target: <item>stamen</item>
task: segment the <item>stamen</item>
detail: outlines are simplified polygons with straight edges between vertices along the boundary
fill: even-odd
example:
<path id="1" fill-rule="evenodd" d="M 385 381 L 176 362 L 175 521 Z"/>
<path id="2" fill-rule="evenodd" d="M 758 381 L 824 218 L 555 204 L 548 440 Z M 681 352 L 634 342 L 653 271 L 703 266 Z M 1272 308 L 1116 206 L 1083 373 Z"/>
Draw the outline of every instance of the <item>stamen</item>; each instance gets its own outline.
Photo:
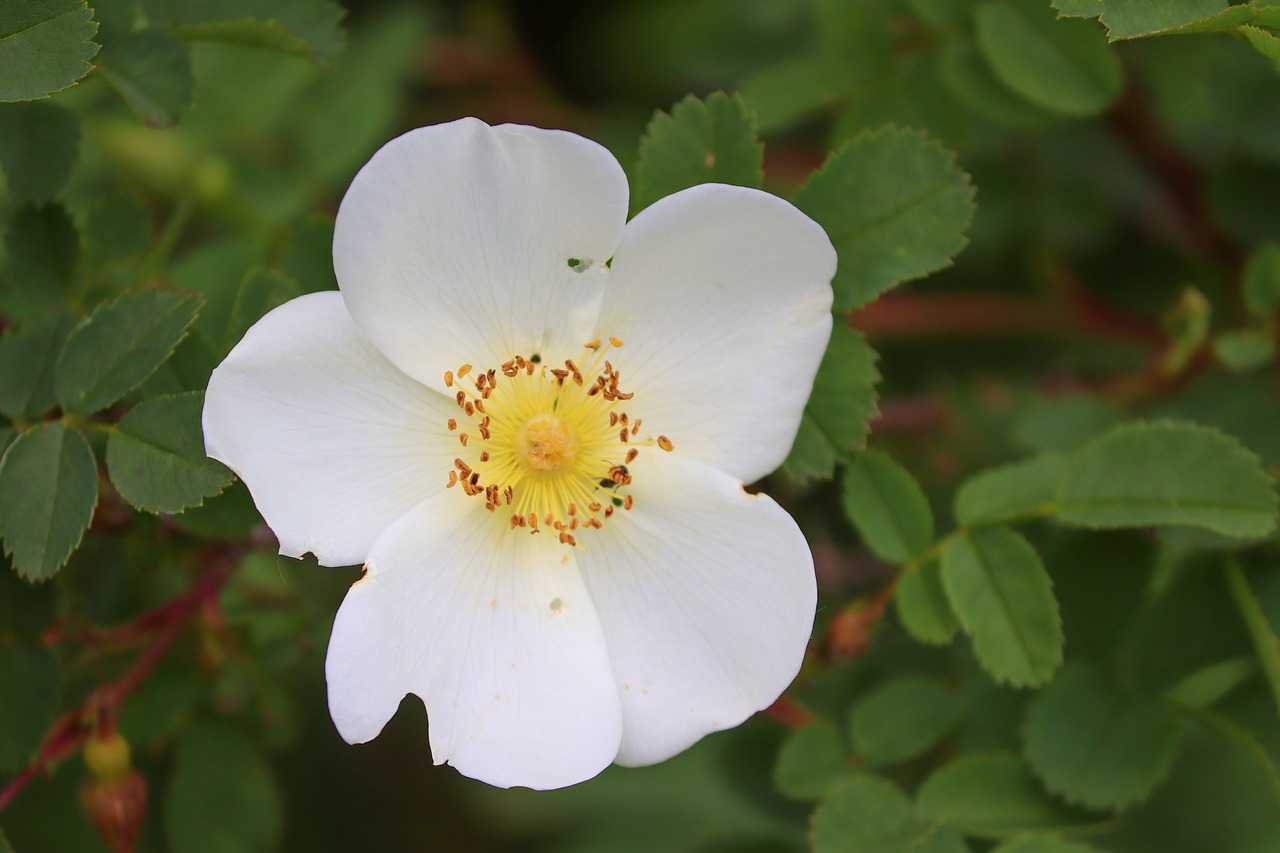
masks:
<path id="1" fill-rule="evenodd" d="M 659 435 L 657 439 L 658 446 L 663 450 L 667 452 L 673 451 L 674 445 L 672 441 L 665 435 Z"/>
<path id="2" fill-rule="evenodd" d="M 465 377 L 472 369 L 472 365 L 468 363 L 465 363 L 459 367 L 457 371 L 457 377 L 460 378 Z"/>

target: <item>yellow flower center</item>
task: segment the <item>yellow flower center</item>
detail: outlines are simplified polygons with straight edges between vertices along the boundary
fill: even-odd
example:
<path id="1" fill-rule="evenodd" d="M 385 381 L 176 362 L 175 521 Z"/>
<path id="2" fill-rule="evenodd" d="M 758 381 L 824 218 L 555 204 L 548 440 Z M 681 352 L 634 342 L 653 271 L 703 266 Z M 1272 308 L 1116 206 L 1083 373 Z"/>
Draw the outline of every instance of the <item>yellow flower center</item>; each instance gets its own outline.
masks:
<path id="1" fill-rule="evenodd" d="M 598 529 L 620 509 L 632 508 L 630 465 L 643 447 L 656 445 L 667 452 L 674 448 L 667 436 L 647 437 L 640 418 L 633 419 L 624 408 L 635 395 L 620 388 L 620 373 L 604 355 L 623 342 L 611 337 L 607 343 L 595 340 L 585 345 L 584 367 L 567 358 L 561 367 L 547 367 L 539 355 L 515 356 L 500 367 L 479 371 L 467 364 L 444 374 L 445 385 L 455 389 L 462 418 L 450 418 L 447 427 L 456 433 L 462 449 L 449 474 L 448 487 L 458 487 L 468 496 L 483 498 L 486 510 L 509 517 L 509 529 L 551 533 L 565 544 L 578 545 L 577 537 L 587 530 Z"/>

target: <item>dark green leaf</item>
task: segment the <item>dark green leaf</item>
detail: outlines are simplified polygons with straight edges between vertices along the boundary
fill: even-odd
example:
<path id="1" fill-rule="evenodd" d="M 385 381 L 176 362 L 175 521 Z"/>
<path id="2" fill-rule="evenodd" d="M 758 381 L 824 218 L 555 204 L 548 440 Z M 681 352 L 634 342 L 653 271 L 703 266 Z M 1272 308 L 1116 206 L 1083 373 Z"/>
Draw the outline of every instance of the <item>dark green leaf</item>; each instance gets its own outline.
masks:
<path id="1" fill-rule="evenodd" d="M 641 209 L 668 195 L 699 184 L 714 182 L 759 188 L 762 180 L 763 145 L 756 139 L 756 121 L 740 97 L 716 92 L 703 101 L 691 95 L 675 105 L 670 114 L 659 111 L 651 121 L 640 144 L 633 209 Z"/>
<path id="2" fill-rule="evenodd" d="M 175 853 L 264 853 L 277 849 L 282 831 L 282 805 L 280 793 L 268 764 L 253 743 L 242 733 L 226 724 L 204 723 L 188 731 L 178 742 L 174 768 L 164 802 L 164 828 L 171 850 Z"/>
<path id="3" fill-rule="evenodd" d="M 1027 759 L 1049 789 L 1068 800 L 1090 808 L 1121 811 L 1146 797 L 1169 772 L 1182 739 L 1177 715 L 1161 697 L 1127 695 L 1091 666 L 1077 665 L 1068 668 L 1031 702 L 1024 730 Z"/>
<path id="4" fill-rule="evenodd" d="M 1280 64 L 1280 39 L 1272 32 L 1250 25 L 1243 25 L 1239 30 L 1254 49 L 1267 58 Z"/>
<path id="5" fill-rule="evenodd" d="M 740 88 L 741 96 L 749 111 L 756 115 L 761 131 L 788 127 L 808 116 L 832 105 L 840 99 L 840 92 L 834 84 L 827 67 L 821 61 L 805 58 L 766 69 L 753 75 L 743 82 Z"/>
<path id="6" fill-rule="evenodd" d="M 1267 365 L 1275 359 L 1276 353 L 1274 343 L 1265 333 L 1254 329 L 1223 332 L 1216 336 L 1213 341 L 1215 355 L 1224 368 L 1237 373 L 1245 373 Z"/>
<path id="7" fill-rule="evenodd" d="M 16 101 L 35 100 L 69 87 L 91 70 L 90 60 L 99 49 L 92 39 L 98 29 L 92 18 L 92 12 L 84 0 L 13 0 L 0 5 L 0 101 Z"/>
<path id="8" fill-rule="evenodd" d="M 932 27 L 943 29 L 961 24 L 967 17 L 971 8 L 972 0 L 908 0 L 910 7 L 921 20 Z"/>
<path id="9" fill-rule="evenodd" d="M 79 252 L 78 235 L 69 215 L 61 204 L 53 203 L 41 206 L 19 208 L 10 222 L 6 242 L 10 263 L 6 313 L 28 316 L 33 313 L 62 307 L 68 296 Z"/>
<path id="10" fill-rule="evenodd" d="M 957 39 L 950 42 L 944 50 L 941 68 L 942 78 L 948 87 L 965 106 L 989 120 L 1012 128 L 1029 129 L 1040 128 L 1060 118 L 1056 115 L 1035 105 L 1005 85 L 995 74 L 974 43 L 965 39 Z"/>
<path id="11" fill-rule="evenodd" d="M 1011 522 L 1046 514 L 1051 511 L 1058 481 L 1064 468 L 1065 459 L 1055 454 L 1044 454 L 1019 463 L 983 472 L 967 480 L 956 493 L 954 509 L 956 518 L 961 524 L 969 526 Z"/>
<path id="12" fill-rule="evenodd" d="M 894 563 L 903 563 L 925 550 L 933 542 L 934 520 L 928 501 L 911 475 L 887 455 L 877 450 L 868 450 L 858 457 L 846 472 L 844 483 L 844 504 L 846 512 L 857 528 L 865 544 L 880 558 Z"/>
<path id="13" fill-rule="evenodd" d="M 113 484 L 124 498 L 137 508 L 149 512 L 175 513 L 200 504 L 206 498 L 220 493 L 233 479 L 232 473 L 222 465 L 206 456 L 201 426 L 202 392 L 188 393 L 151 398 L 134 407 L 112 430 L 107 447 L 107 468 Z"/>
<path id="14" fill-rule="evenodd" d="M 1002 844 L 990 853 L 1105 853 L 1098 848 L 1082 842 L 1069 840 L 1049 835 L 1023 836 L 1015 840 Z"/>
<path id="15" fill-rule="evenodd" d="M 84 231 L 87 264 L 96 271 L 110 264 L 132 260 L 142 254 L 150 244 L 152 237 L 151 213 L 146 206 L 137 196 L 124 194 L 102 196 L 89 212 Z"/>
<path id="16" fill-rule="evenodd" d="M 846 769 L 845 750 L 835 724 L 823 721 L 796 729 L 789 734 L 779 750 L 773 773 L 775 786 L 786 797 L 797 800 L 817 800 Z"/>
<path id="17" fill-rule="evenodd" d="M 1101 112 L 1119 95 L 1121 87 L 1121 68 L 1101 31 L 1093 22 L 1057 18 L 1051 9 L 1039 0 L 993 0 L 977 8 L 976 29 L 979 45 L 999 78 L 1010 88 L 1044 109 L 1068 115 L 1091 115 Z"/>
<path id="18" fill-rule="evenodd" d="M 58 398 L 69 411 L 91 413 L 109 406 L 140 383 L 168 358 L 196 316 L 201 304 L 199 296 L 177 292 L 145 290 L 121 296 L 101 305 L 71 332 L 55 369 L 55 386 Z"/>
<path id="19" fill-rule="evenodd" d="M 1016 434 L 1019 441 L 1031 449 L 1042 452 L 1066 452 L 1074 450 L 1096 436 L 1121 423 L 1124 418 L 1123 412 L 1114 405 L 1097 397 L 1081 396 L 1068 396 L 1056 399 L 1037 401 L 1025 414 L 1016 426 Z"/>
<path id="20" fill-rule="evenodd" d="M 186 40 L 210 40 L 265 48 L 307 56 L 326 62 L 336 59 L 343 49 L 345 38 L 340 24 L 344 13 L 342 7 L 330 0 L 143 0 L 143 6 L 153 25 L 169 27 Z"/>
<path id="21" fill-rule="evenodd" d="M 855 702 L 850 719 L 850 731 L 855 753 L 872 766 L 900 763 L 924 753 L 944 737 L 956 722 L 960 709 L 957 697 L 936 680 L 918 676 L 901 676 L 885 682 L 875 690 Z"/>
<path id="22" fill-rule="evenodd" d="M 1250 256 L 1245 270 L 1243 286 L 1245 302 L 1250 311 L 1258 318 L 1265 321 L 1272 318 L 1280 305 L 1280 243 L 1266 243 L 1259 246 Z"/>
<path id="23" fill-rule="evenodd" d="M 47 579 L 64 563 L 79 543 L 91 519 L 97 497 L 97 468 L 92 452 L 81 433 L 58 423 L 46 423 L 22 434 L 8 449 L 0 463 L 0 530 L 6 554 L 12 555 L 14 567 L 25 577 L 35 580 Z"/>
<path id="24" fill-rule="evenodd" d="M 1049 579 L 1035 550 L 1021 536 L 1006 528 L 982 528 L 951 541 L 942 553 L 942 579 L 949 599 L 960 622 L 973 641 L 974 650 L 982 666 L 999 682 L 1020 686 L 1031 686 L 1047 682 L 1062 660 L 1063 638 L 1059 615 Z"/>
<path id="25" fill-rule="evenodd" d="M 814 388 L 805 409 L 797 436 L 784 466 L 789 473 L 800 479 L 826 479 L 833 476 L 836 465 L 864 447 L 869 428 L 868 423 L 878 412 L 875 384 L 881 379 L 876 364 L 878 356 L 863 336 L 841 323 L 837 323 L 815 378 Z"/>
<path id="26" fill-rule="evenodd" d="M 5 834 L 2 828 L 0 828 L 0 853 L 15 853 Z"/>
<path id="27" fill-rule="evenodd" d="M 974 212 L 974 190 L 968 176 L 956 166 L 955 155 L 921 132 L 889 127 L 862 134 L 836 151 L 795 196 L 795 204 L 825 228 L 839 254 L 839 265 L 833 282 L 836 308 L 858 307 L 903 281 L 920 278 L 949 265 L 953 257 L 967 244 L 966 234 Z"/>
<path id="28" fill-rule="evenodd" d="M 874 775 L 860 773 L 835 784 L 826 794 L 811 816 L 810 839 L 814 853 L 948 853 L 967 853 L 966 845 L 946 827 L 934 825 L 915 818 L 909 799 L 890 782 Z"/>
<path id="29" fill-rule="evenodd" d="M 1098 819 L 1054 800 L 1040 787 L 1022 762 L 1012 755 L 964 756 L 934 772 L 918 790 L 918 811 L 924 817 L 951 825 L 965 833 L 984 838 L 1007 838 L 1024 832 L 1038 830 L 1076 830 L 1098 824 Z"/>
<path id="30" fill-rule="evenodd" d="M 301 290 L 293 279 L 278 270 L 259 267 L 249 271 L 243 279 L 237 292 L 229 314 L 226 332 L 223 338 L 222 354 L 228 352 L 244 335 L 253 324 L 270 310 L 301 294 Z"/>
<path id="31" fill-rule="evenodd" d="M 140 118 L 157 127 L 171 127 L 191 106 L 194 87 L 190 53 L 185 45 L 172 36 L 157 29 L 147 29 L 133 34 L 123 41 L 109 44 L 103 50 L 98 63 L 103 74 Z"/>
<path id="32" fill-rule="evenodd" d="M 50 652 L 44 646 L 34 643 L 0 644 L 0 771 L 16 771 L 27 765 L 39 746 L 46 729 L 52 721 L 56 705 L 59 680 L 57 666 Z"/>
<path id="33" fill-rule="evenodd" d="M 0 637 L 17 637 L 36 641 L 53 621 L 57 604 L 55 585 L 29 582 L 20 578 L 17 573 L 5 567 L 0 567 Z"/>
<path id="34" fill-rule="evenodd" d="M 247 489 L 240 480 L 235 482 L 218 496 L 205 500 L 203 504 L 189 509 L 173 518 L 174 523 L 182 529 L 199 537 L 212 540 L 242 539 L 248 536 L 263 522 Z"/>
<path id="35" fill-rule="evenodd" d="M 69 315 L 59 313 L 41 316 L 7 332 L 0 339 L 0 412 L 14 421 L 26 421 L 33 420 L 56 405 L 53 374 L 54 366 L 74 322 Z"/>
<path id="36" fill-rule="evenodd" d="M 1058 11 L 1059 17 L 1096 18 L 1103 12 L 1103 0 L 1052 0 L 1052 7 Z"/>
<path id="37" fill-rule="evenodd" d="M 1244 571 L 1237 561 L 1232 558 L 1227 561 L 1227 576 L 1228 586 L 1253 643 L 1259 663 L 1265 676 L 1278 711 L 1280 709 L 1280 639 L 1277 635 L 1275 627 L 1268 618 L 1252 589 Z"/>
<path id="38" fill-rule="evenodd" d="M 78 154 L 79 144 L 79 124 L 74 114 L 59 106 L 47 103 L 0 104 L 0 165 L 4 168 L 11 194 L 20 202 L 42 203 L 53 199 L 67 183 Z"/>
<path id="39" fill-rule="evenodd" d="M 1258 662 L 1251 658 L 1235 658 L 1209 665 L 1188 675 L 1167 691 L 1166 698 L 1177 704 L 1199 709 L 1209 707 L 1235 688 L 1257 675 L 1259 670 Z"/>
<path id="40" fill-rule="evenodd" d="M 1229 9 L 1227 0 L 1164 0 L 1155 4 L 1147 0 L 1103 0 L 1104 9 L 1101 20 L 1108 30 L 1109 39 L 1116 40 L 1183 31 L 1191 25 L 1207 21 Z M 1245 9 L 1239 9 L 1230 16 L 1233 26 L 1250 18 Z"/>
<path id="41" fill-rule="evenodd" d="M 900 578 L 895 593 L 895 604 L 899 618 L 908 632 L 920 642 L 933 645 L 944 645 L 951 642 L 959 628 L 959 624 L 950 606 L 941 579 L 939 561 L 929 560 L 913 571 L 906 572 Z"/>
<path id="42" fill-rule="evenodd" d="M 1057 493 L 1057 514 L 1064 522 L 1092 527 L 1117 527 L 1174 524 L 1189 524 L 1233 536 L 1248 538 L 1265 535 L 1274 528 L 1277 509 L 1276 494 L 1258 459 L 1231 437 L 1211 428 L 1176 421 L 1121 426 L 1089 443 L 1071 458 Z"/>

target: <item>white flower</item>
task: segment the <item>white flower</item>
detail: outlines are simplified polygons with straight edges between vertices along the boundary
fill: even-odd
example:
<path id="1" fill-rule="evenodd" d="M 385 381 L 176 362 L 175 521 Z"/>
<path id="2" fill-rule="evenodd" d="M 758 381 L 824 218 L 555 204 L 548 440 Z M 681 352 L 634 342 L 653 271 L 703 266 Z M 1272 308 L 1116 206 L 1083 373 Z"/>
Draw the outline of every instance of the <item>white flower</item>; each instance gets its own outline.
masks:
<path id="1" fill-rule="evenodd" d="M 770 705 L 797 673 L 812 626 L 816 592 L 811 553 L 793 520 L 772 500 L 741 488 L 779 466 L 790 447 L 830 332 L 835 253 L 823 229 L 786 202 L 759 190 L 702 185 L 663 199 L 626 224 L 628 192 L 622 168 L 603 147 L 571 133 L 466 120 L 411 131 L 384 146 L 353 180 L 336 218 L 333 261 L 342 292 L 311 293 L 273 310 L 252 328 L 210 379 L 203 420 L 207 451 L 242 476 L 286 556 L 312 552 L 323 565 L 365 564 L 366 574 L 349 591 L 335 619 L 326 664 L 330 712 L 342 737 L 354 744 L 375 738 L 408 692 L 425 701 L 433 759 L 494 785 L 554 788 L 589 779 L 611 763 L 642 765 L 660 761 Z"/>

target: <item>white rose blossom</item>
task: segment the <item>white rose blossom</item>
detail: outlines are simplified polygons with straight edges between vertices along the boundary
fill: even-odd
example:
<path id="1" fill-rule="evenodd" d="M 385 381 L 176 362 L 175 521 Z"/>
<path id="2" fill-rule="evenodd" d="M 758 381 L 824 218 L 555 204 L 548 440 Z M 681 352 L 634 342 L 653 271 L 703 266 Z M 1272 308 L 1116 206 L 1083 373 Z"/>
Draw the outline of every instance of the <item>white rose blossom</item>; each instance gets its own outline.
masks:
<path id="1" fill-rule="evenodd" d="M 243 478 L 285 555 L 312 553 L 324 565 L 365 564 L 335 617 L 326 663 L 330 712 L 338 731 L 351 744 L 376 738 L 408 692 L 425 702 L 433 759 L 495 786 L 561 787 L 593 777 L 612 762 L 632 766 L 658 762 L 770 705 L 796 675 L 812 628 L 817 595 L 811 553 L 794 520 L 771 499 L 742 488 L 778 467 L 790 448 L 830 333 L 835 252 L 824 230 L 790 204 L 762 191 L 718 184 L 698 185 L 657 202 L 627 223 L 628 186 L 620 165 L 602 146 L 568 132 L 462 120 L 408 132 L 385 145 L 356 176 L 342 201 L 335 225 L 334 264 L 341 291 L 302 295 L 263 316 L 212 374 L 202 417 L 207 451 Z"/>

